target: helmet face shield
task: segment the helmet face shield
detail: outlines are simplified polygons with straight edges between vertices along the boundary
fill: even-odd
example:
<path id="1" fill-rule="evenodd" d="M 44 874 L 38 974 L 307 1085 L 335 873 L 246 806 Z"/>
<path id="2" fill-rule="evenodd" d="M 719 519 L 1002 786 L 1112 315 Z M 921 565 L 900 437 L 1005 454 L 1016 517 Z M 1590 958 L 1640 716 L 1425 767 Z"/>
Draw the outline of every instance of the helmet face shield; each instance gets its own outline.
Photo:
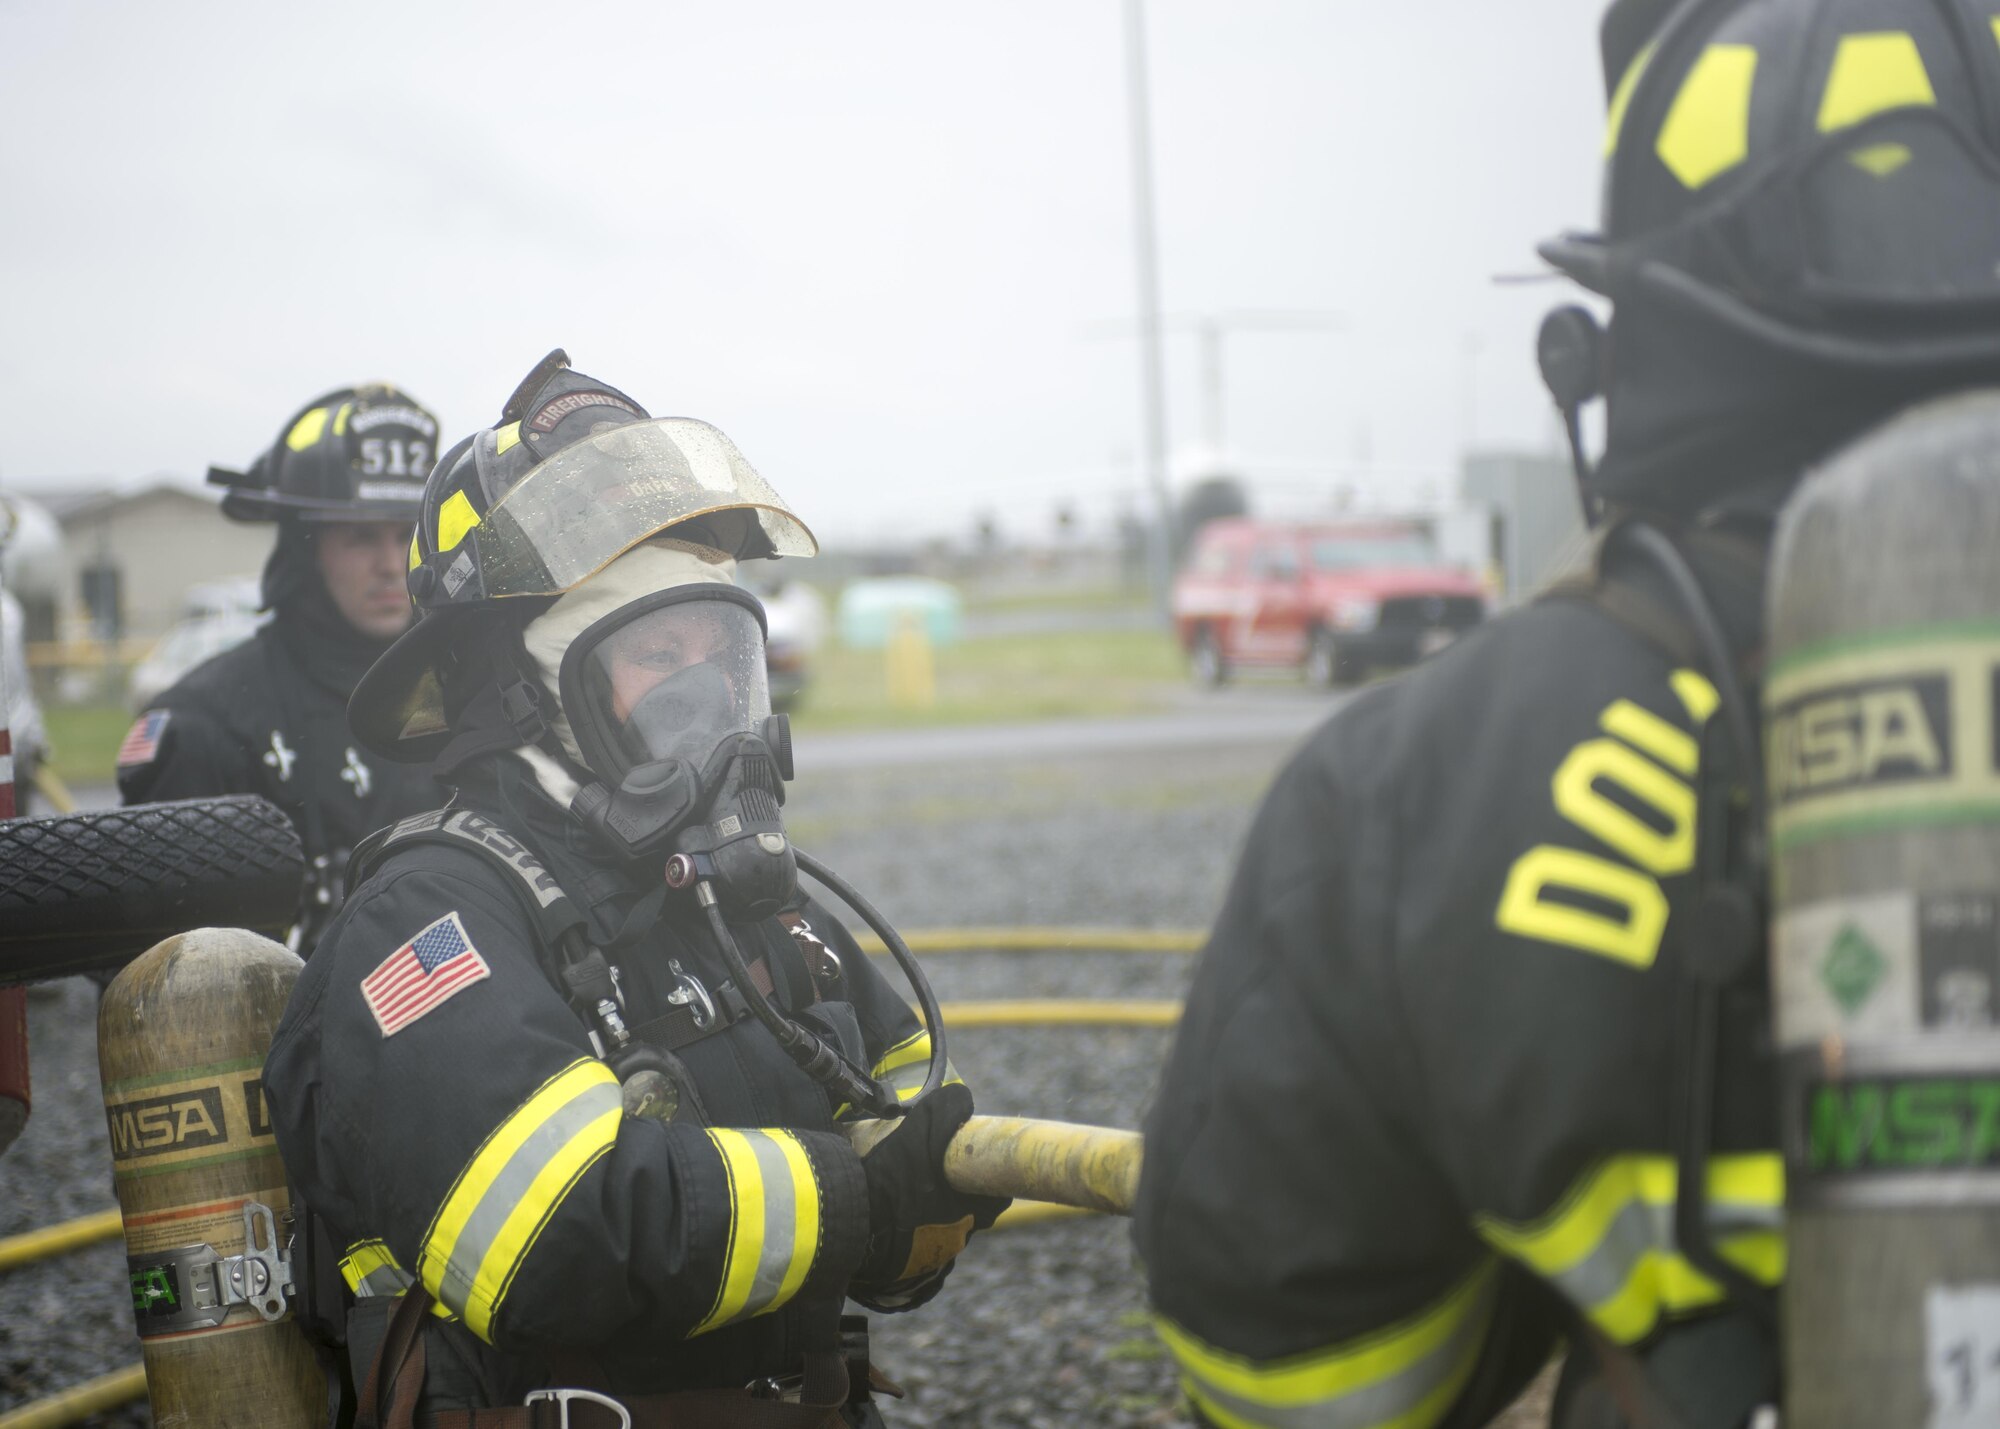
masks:
<path id="1" fill-rule="evenodd" d="M 560 700 L 588 765 L 614 787 L 636 767 L 679 758 L 699 771 L 720 742 L 732 734 L 757 732 L 770 713 L 762 616 L 753 598 L 731 586 L 704 585 L 673 588 L 636 600 L 589 626 L 565 653 L 560 674 Z"/>
<path id="2" fill-rule="evenodd" d="M 478 543 L 476 562 L 485 598 L 559 594 L 572 588 L 637 543 L 672 526 L 719 512 L 742 511 L 775 555 L 815 555 L 817 541 L 723 433 L 703 422 L 669 417 L 606 428 L 551 455 L 500 499 L 468 538 Z"/>

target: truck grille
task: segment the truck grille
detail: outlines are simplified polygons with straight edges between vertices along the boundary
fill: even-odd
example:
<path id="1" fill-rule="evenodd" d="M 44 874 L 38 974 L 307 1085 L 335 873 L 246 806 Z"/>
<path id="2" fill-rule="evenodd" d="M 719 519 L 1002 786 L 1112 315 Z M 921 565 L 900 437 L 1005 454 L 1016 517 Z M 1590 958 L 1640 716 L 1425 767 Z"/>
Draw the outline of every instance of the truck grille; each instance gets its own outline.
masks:
<path id="1" fill-rule="evenodd" d="M 1475 596 L 1453 595 L 1419 595 L 1389 598 L 1381 603 L 1378 621 L 1380 628 L 1428 629 L 1437 628 L 1460 630 L 1477 625 L 1483 614 L 1482 602 Z"/>

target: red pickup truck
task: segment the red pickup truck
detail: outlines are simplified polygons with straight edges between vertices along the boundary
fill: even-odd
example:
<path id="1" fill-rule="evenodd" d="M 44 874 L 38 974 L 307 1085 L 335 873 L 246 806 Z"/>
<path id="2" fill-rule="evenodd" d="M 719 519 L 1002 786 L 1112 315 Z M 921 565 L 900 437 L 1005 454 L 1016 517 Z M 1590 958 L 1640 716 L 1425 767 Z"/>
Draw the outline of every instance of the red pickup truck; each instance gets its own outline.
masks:
<path id="1" fill-rule="evenodd" d="M 1423 528 L 1404 522 L 1279 523 L 1232 517 L 1203 525 L 1174 586 L 1172 608 L 1176 632 L 1198 684 L 1220 685 L 1234 665 L 1299 666 L 1309 681 L 1320 686 L 1359 679 L 1373 667 L 1408 665 L 1443 646 L 1485 617 L 1487 601 L 1475 576 L 1442 562 Z"/>

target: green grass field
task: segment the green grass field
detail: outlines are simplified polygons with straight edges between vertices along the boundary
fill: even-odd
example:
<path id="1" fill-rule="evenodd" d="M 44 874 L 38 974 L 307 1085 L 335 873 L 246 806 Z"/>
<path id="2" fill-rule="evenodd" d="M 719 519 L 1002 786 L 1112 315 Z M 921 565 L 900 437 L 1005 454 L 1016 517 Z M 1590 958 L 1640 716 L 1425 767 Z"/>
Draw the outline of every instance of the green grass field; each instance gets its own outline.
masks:
<path id="1" fill-rule="evenodd" d="M 818 653 L 806 692 L 792 713 L 795 725 L 807 731 L 1033 721 L 1051 718 L 1128 715 L 1171 706 L 1185 683 L 1184 665 L 1169 633 L 1149 629 L 1044 633 L 968 640 L 933 651 L 936 702 L 925 709 L 900 706 L 890 700 L 885 652 L 827 646 Z M 115 702 L 45 707 L 44 715 L 55 750 L 53 771 L 69 785 L 102 785 L 112 781 L 114 754 L 134 716 Z"/>
<path id="2" fill-rule="evenodd" d="M 791 716 L 801 731 L 1032 721 L 1051 718 L 1125 715 L 1169 707 L 1185 684 L 1183 662 L 1169 634 L 1151 629 L 1046 633 L 967 640 L 933 650 L 936 701 L 928 707 L 903 706 L 891 701 L 886 652 L 827 646 L 818 654 L 810 683 Z"/>
<path id="3" fill-rule="evenodd" d="M 120 703 L 95 703 L 69 706 L 44 705 L 44 719 L 54 751 L 51 768 L 68 785 L 102 785 L 112 782 L 115 752 L 133 721 L 133 712 Z"/>

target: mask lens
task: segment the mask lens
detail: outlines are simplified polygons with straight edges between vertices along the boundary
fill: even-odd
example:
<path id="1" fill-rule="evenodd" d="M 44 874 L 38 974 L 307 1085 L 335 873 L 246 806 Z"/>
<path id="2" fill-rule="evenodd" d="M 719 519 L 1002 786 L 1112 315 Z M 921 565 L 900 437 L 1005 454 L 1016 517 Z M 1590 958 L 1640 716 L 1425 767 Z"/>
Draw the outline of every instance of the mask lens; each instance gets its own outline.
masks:
<path id="1" fill-rule="evenodd" d="M 727 600 L 698 598 L 638 609 L 631 619 L 613 626 L 597 639 L 582 661 L 580 695 L 586 718 L 603 732 L 621 768 L 599 772 L 616 779 L 641 764 L 677 757 L 700 766 L 724 737 L 755 730 L 770 711 L 763 637 L 755 615 L 743 606 Z"/>

